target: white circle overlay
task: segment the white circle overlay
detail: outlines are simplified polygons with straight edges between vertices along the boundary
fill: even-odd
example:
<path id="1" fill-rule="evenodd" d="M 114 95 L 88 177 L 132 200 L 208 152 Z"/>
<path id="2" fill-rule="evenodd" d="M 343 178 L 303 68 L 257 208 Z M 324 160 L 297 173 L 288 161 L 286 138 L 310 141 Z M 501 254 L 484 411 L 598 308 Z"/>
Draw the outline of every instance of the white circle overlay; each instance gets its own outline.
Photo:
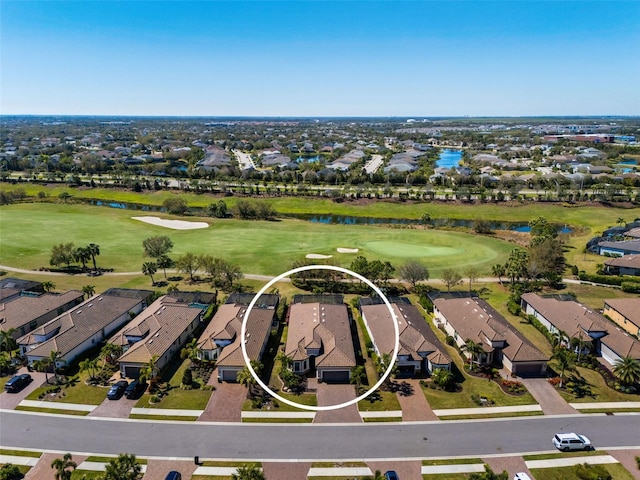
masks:
<path id="1" fill-rule="evenodd" d="M 258 384 L 273 397 L 288 405 L 304 410 L 319 411 L 326 411 L 340 409 L 355 404 L 361 400 L 365 399 L 382 385 L 391 373 L 394 367 L 396 361 L 399 348 L 399 335 L 398 320 L 388 299 L 378 287 L 365 277 L 352 271 L 341 267 L 330 265 L 308 265 L 292 269 L 270 280 L 254 297 L 250 303 L 243 318 L 241 329 L 241 347 L 244 360 L 249 371 Z M 385 303 L 390 313 L 394 325 L 395 341 L 394 349 L 391 360 L 387 369 L 376 384 L 367 391 L 356 398 L 336 405 L 320 406 L 315 406 L 300 404 L 280 396 L 274 392 L 261 380 L 252 367 L 246 349 L 245 341 L 246 327 L 249 315 L 252 309 L 260 296 L 270 287 L 275 283 L 293 274 L 309 270 L 332 270 L 350 275 L 364 282 L 375 291 Z"/>

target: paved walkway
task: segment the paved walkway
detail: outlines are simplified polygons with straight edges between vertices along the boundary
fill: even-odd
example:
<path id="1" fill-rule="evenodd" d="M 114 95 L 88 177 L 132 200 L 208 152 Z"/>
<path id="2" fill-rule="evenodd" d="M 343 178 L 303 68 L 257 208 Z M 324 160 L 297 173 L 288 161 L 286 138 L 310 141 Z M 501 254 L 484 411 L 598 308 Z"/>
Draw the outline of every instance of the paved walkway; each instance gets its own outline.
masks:
<path id="1" fill-rule="evenodd" d="M 285 419 L 302 418 L 314 420 L 316 412 L 308 411 L 280 411 L 276 409 L 268 411 L 245 411 L 241 412 L 241 416 L 244 420 L 245 418 L 258 419 Z"/>
<path id="2" fill-rule="evenodd" d="M 541 411 L 540 405 L 536 404 L 529 405 L 518 405 L 514 406 L 492 407 L 465 408 L 449 409 L 444 409 L 432 410 L 438 417 L 447 416 L 481 415 L 486 414 L 516 413 L 521 412 L 532 412 Z"/>
<path id="3" fill-rule="evenodd" d="M 307 480 L 307 474 L 311 466 L 311 462 L 263 462 L 262 465 L 263 471 L 267 480 L 279 480 L 283 479 L 292 480 Z"/>
<path id="4" fill-rule="evenodd" d="M 369 476 L 373 473 L 369 467 L 340 467 L 318 468 L 309 468 L 308 477 L 329 477 L 333 476 L 346 477 L 356 477 Z"/>
<path id="5" fill-rule="evenodd" d="M 6 455 L 0 454 L 0 464 L 8 464 L 26 466 L 34 467 L 40 459 L 36 457 L 29 457 L 13 455 Z"/>
<path id="6" fill-rule="evenodd" d="M 640 401 L 633 402 L 629 401 L 624 402 L 601 402 L 579 403 L 569 403 L 570 406 L 577 410 L 600 409 L 640 409 Z"/>
<path id="7" fill-rule="evenodd" d="M 91 412 L 98 407 L 95 405 L 91 405 L 68 403 L 63 402 L 43 401 L 26 400 L 22 400 L 19 404 L 19 406 L 29 407 L 36 408 L 51 409 L 63 411 L 65 410 L 85 412 Z"/>
<path id="8" fill-rule="evenodd" d="M 608 464 L 619 463 L 616 459 L 609 455 L 595 455 L 591 456 L 567 457 L 542 460 L 530 460 L 524 462 L 529 469 L 565 467 L 586 463 L 591 464 Z"/>
<path id="9" fill-rule="evenodd" d="M 237 383 L 226 383 L 228 382 L 217 383 L 217 368 L 213 373 L 209 383 L 215 386 L 217 390 L 214 390 L 204 411 L 198 418 L 199 421 L 228 422 L 241 422 L 242 406 L 247 397 L 247 388 Z"/>
<path id="10" fill-rule="evenodd" d="M 452 464 L 448 465 L 443 465 L 421 466 L 421 473 L 424 475 L 447 474 L 448 473 L 480 473 L 485 471 L 484 464 Z"/>
<path id="11" fill-rule="evenodd" d="M 549 415 L 574 414 L 579 413 L 564 400 L 553 386 L 544 378 L 518 378 L 518 381 L 522 382 L 527 389 L 540 405 L 544 414 Z"/>
<path id="12" fill-rule="evenodd" d="M 318 383 L 317 390 L 317 400 L 318 406 L 322 406 L 337 405 L 356 398 L 355 389 L 354 385 L 342 385 Z M 362 419 L 355 404 L 343 408 L 325 411 L 318 411 L 314 419 L 314 423 L 361 423 Z"/>
<path id="13" fill-rule="evenodd" d="M 427 421 L 438 420 L 438 418 L 428 403 L 419 384 L 420 380 L 416 379 L 407 379 L 401 381 L 406 383 L 411 387 L 410 390 L 400 390 L 395 394 L 400 404 L 402 411 L 402 421 Z"/>

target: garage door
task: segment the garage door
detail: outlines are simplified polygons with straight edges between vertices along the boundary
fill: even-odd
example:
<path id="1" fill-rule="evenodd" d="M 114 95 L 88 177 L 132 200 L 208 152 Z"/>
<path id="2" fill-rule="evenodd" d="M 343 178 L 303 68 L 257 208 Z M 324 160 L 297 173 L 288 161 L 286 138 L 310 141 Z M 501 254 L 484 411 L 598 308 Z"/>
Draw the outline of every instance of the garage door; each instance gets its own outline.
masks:
<path id="1" fill-rule="evenodd" d="M 347 371 L 323 371 L 322 374 L 321 380 L 328 383 L 349 383 L 349 377 L 350 373 L 347 369 Z"/>
<path id="2" fill-rule="evenodd" d="M 515 370 L 515 375 L 524 377 L 529 376 L 536 376 L 540 375 L 541 369 L 541 364 L 515 364 L 516 372 Z"/>
<path id="3" fill-rule="evenodd" d="M 138 378 L 138 377 L 140 373 L 140 367 L 125 366 L 124 369 L 125 376 L 128 378 Z"/>
<path id="4" fill-rule="evenodd" d="M 236 382 L 237 380 L 237 373 L 239 373 L 235 370 L 226 369 L 221 372 L 223 381 L 232 382 Z"/>

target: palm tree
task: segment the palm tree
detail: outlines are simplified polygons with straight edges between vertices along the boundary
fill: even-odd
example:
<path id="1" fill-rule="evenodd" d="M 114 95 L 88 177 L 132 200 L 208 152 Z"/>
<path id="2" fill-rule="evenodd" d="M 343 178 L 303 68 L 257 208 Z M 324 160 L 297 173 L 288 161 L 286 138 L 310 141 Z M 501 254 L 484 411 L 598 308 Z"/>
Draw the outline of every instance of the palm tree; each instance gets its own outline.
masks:
<path id="1" fill-rule="evenodd" d="M 614 376 L 622 383 L 629 386 L 636 384 L 640 384 L 640 360 L 628 356 L 620 359 L 615 362 L 613 370 Z"/>
<path id="2" fill-rule="evenodd" d="M 0 330 L 0 350 L 5 350 L 9 353 L 9 357 L 11 360 L 13 351 L 17 346 L 16 342 L 12 335 L 18 330 L 12 327 L 6 330 Z"/>
<path id="3" fill-rule="evenodd" d="M 357 365 L 351 369 L 351 374 L 350 383 L 356 385 L 357 388 L 361 387 L 363 383 L 366 379 L 366 371 L 364 365 Z"/>
<path id="4" fill-rule="evenodd" d="M 563 343 L 568 336 L 567 333 L 562 330 L 556 330 L 552 333 L 553 337 L 553 346 L 556 347 L 561 347 Z"/>
<path id="5" fill-rule="evenodd" d="M 140 368 L 139 379 L 141 382 L 145 382 L 151 379 L 155 375 L 156 367 L 156 362 L 158 358 L 158 355 L 153 355 L 151 359 Z"/>
<path id="6" fill-rule="evenodd" d="M 53 282 L 49 281 L 44 281 L 46 282 L 42 282 L 42 288 L 46 291 L 44 292 L 48 293 L 54 290 L 56 286 L 55 285 Z"/>
<path id="7" fill-rule="evenodd" d="M 157 258 L 157 267 L 163 269 L 165 279 L 167 278 L 166 269 L 168 268 L 172 268 L 175 264 L 175 263 L 171 258 L 166 255 L 161 255 L 161 256 Z"/>
<path id="8" fill-rule="evenodd" d="M 254 464 L 247 465 L 241 466 L 231 475 L 232 480 L 266 480 L 264 474 L 258 465 Z"/>
<path id="9" fill-rule="evenodd" d="M 36 370 L 37 371 L 41 371 L 45 373 L 45 380 L 47 384 L 49 383 L 48 374 L 48 368 L 50 364 L 49 358 L 45 357 L 45 358 L 33 362 L 33 366 Z"/>
<path id="10" fill-rule="evenodd" d="M 432 381 L 442 388 L 446 390 L 451 386 L 454 380 L 454 376 L 452 372 L 444 368 L 437 368 L 432 374 Z"/>
<path id="11" fill-rule="evenodd" d="M 108 343 L 106 343 L 102 348 L 100 352 L 100 356 L 103 360 L 103 369 L 106 365 L 106 363 L 111 363 L 117 358 L 121 356 L 123 352 L 123 347 L 119 345 Z"/>
<path id="12" fill-rule="evenodd" d="M 475 370 L 475 364 L 477 364 L 476 358 L 484 352 L 484 350 L 481 344 L 477 343 L 471 339 L 467 339 L 464 344 L 460 349 L 469 356 L 471 361 L 471 370 Z"/>
<path id="13" fill-rule="evenodd" d="M 242 370 L 238 372 L 237 377 L 238 384 L 239 383 L 247 388 L 249 396 L 253 396 L 253 388 L 257 383 L 256 379 L 254 378 L 249 369 L 246 365 Z M 263 367 L 259 362 L 252 360 L 251 363 L 251 367 L 258 376 Z"/>
<path id="14" fill-rule="evenodd" d="M 74 251 L 73 255 L 76 261 L 80 261 L 82 263 L 83 269 L 83 270 L 86 269 L 86 265 L 87 261 L 91 259 L 91 255 L 88 249 L 88 247 L 77 247 Z"/>
<path id="15" fill-rule="evenodd" d="M 72 461 L 72 455 L 69 453 L 65 453 L 62 459 L 55 459 L 51 464 L 51 468 L 56 470 L 54 477 L 55 480 L 71 480 L 72 471 L 76 469 L 77 465 L 76 463 Z"/>
<path id="16" fill-rule="evenodd" d="M 105 465 L 105 473 L 104 480 L 140 480 L 142 467 L 137 461 L 135 455 L 131 454 L 119 454 L 117 458 L 110 460 L 108 464 Z"/>
<path id="17" fill-rule="evenodd" d="M 570 342 L 571 346 L 575 349 L 577 349 L 577 361 L 580 362 L 581 355 L 586 346 L 589 342 L 588 340 L 584 339 L 581 332 L 576 336 L 572 338 L 571 338 Z"/>
<path id="18" fill-rule="evenodd" d="M 200 359 L 199 355 L 200 351 L 198 344 L 198 340 L 195 338 L 185 345 L 185 347 L 181 350 L 180 357 L 183 359 L 188 359 L 194 362 L 198 362 Z"/>
<path id="19" fill-rule="evenodd" d="M 558 348 L 554 354 L 553 354 L 552 358 L 556 360 L 556 364 L 560 371 L 560 388 L 562 388 L 564 383 L 564 377 L 565 371 L 570 371 L 574 369 L 574 365 L 573 358 L 571 352 L 564 348 Z"/>
<path id="20" fill-rule="evenodd" d="M 621 217 L 618 217 L 617 222 L 620 226 L 622 226 L 626 224 L 625 220 Z"/>
<path id="21" fill-rule="evenodd" d="M 82 287 L 82 289 L 83 293 L 89 298 L 93 296 L 95 293 L 95 286 L 93 285 L 86 285 Z"/>
<path id="22" fill-rule="evenodd" d="M 145 262 L 142 266 L 142 273 L 145 275 L 149 276 L 152 282 L 152 285 L 155 284 L 153 277 L 153 276 L 157 271 L 157 264 L 154 262 Z"/>
<path id="23" fill-rule="evenodd" d="M 57 370 L 57 363 L 62 357 L 62 356 L 61 352 L 52 350 L 48 359 L 52 367 L 56 383 L 58 383 Z"/>
<path id="24" fill-rule="evenodd" d="M 96 256 L 100 255 L 100 250 L 99 245 L 92 243 L 90 243 L 87 248 L 87 250 L 92 260 L 94 268 L 94 270 L 97 270 L 96 257 Z"/>
<path id="25" fill-rule="evenodd" d="M 89 375 L 89 379 L 94 380 L 98 365 L 98 358 L 92 359 L 87 358 L 79 363 L 80 371 L 88 371 Z"/>

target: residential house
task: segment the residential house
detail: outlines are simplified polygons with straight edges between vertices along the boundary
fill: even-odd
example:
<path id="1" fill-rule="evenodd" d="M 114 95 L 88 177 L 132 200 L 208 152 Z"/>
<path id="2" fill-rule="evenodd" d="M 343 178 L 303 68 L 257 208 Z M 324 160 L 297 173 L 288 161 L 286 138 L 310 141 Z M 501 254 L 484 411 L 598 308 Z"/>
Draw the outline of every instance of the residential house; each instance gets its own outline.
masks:
<path id="1" fill-rule="evenodd" d="M 61 294 L 24 292 L 19 297 L 12 297 L 7 301 L 0 302 L 0 329 L 7 331 L 13 328 L 15 332 L 11 335 L 16 340 L 79 304 L 84 300 L 84 292 L 71 290 Z"/>
<path id="2" fill-rule="evenodd" d="M 342 383 L 350 382 L 351 370 L 356 364 L 355 356 L 351 331 L 351 323 L 347 308 L 343 302 L 341 295 L 336 295 L 331 303 L 324 303 L 316 300 L 314 295 L 301 295 L 295 297 L 288 313 L 288 332 L 285 353 L 293 362 L 292 368 L 295 373 L 302 375 L 315 371 L 318 381 Z"/>
<path id="3" fill-rule="evenodd" d="M 635 254 L 640 254 L 640 240 L 632 240 L 630 241 L 605 241 L 599 242 L 597 246 L 599 255 L 620 256 Z"/>
<path id="4" fill-rule="evenodd" d="M 131 320 L 132 316 L 140 312 L 146 307 L 148 299 L 152 296 L 153 291 L 112 288 L 102 294 L 94 296 L 22 337 L 17 341 L 21 354 L 26 356 L 30 366 L 36 361 L 49 357 L 52 351 L 58 351 L 60 356 L 57 362 L 58 367 L 66 366 L 87 350 L 98 345 L 109 337 L 119 328 Z"/>
<path id="5" fill-rule="evenodd" d="M 612 366 L 621 358 L 629 356 L 640 360 L 640 341 L 614 326 L 601 315 L 591 310 L 569 297 L 543 297 L 535 293 L 525 293 L 521 300 L 523 310 L 529 315 L 535 316 L 547 329 L 553 333 L 560 331 L 566 334 L 566 340 L 576 337 L 581 338 L 586 338 L 592 342 L 594 353 L 600 356 Z"/>
<path id="6" fill-rule="evenodd" d="M 178 291 L 178 295 L 170 294 L 160 297 L 108 340 L 108 343 L 122 346 L 124 352 L 118 359 L 121 375 L 130 378 L 138 378 L 141 368 L 155 358 L 155 372 L 160 372 L 181 349 L 193 335 L 202 320 L 205 311 L 209 305 L 200 302 L 196 303 L 181 300 Z"/>
<path id="7" fill-rule="evenodd" d="M 242 323 L 253 295 L 246 297 L 237 294 L 229 297 L 226 303 L 220 306 L 212 319 L 198 340 L 199 357 L 204 360 L 212 360 L 216 361 L 218 381 L 237 381 L 237 374 L 243 370 L 246 364 L 242 351 L 242 340 L 241 333 Z M 270 333 L 275 321 L 276 310 L 279 302 L 279 295 L 263 294 L 250 311 L 246 326 L 246 334 L 244 339 L 247 355 L 251 361 L 260 361 L 267 345 Z"/>
<path id="8" fill-rule="evenodd" d="M 482 347 L 482 351 L 475 360 L 481 365 L 501 365 L 514 376 L 537 376 L 545 374 L 549 357 L 541 352 L 523 335 L 516 329 L 499 313 L 484 300 L 477 298 L 446 298 L 442 297 L 434 299 L 434 320 L 437 326 L 443 327 L 447 334 L 453 338 L 458 347 L 464 346 L 467 340 L 471 340 Z"/>
<path id="9" fill-rule="evenodd" d="M 42 283 L 28 280 L 12 278 L 6 278 L 1 280 L 0 281 L 0 301 L 6 302 L 23 294 L 38 293 L 43 293 L 44 289 Z"/>
<path id="10" fill-rule="evenodd" d="M 611 320 L 629 333 L 638 337 L 640 336 L 640 298 L 621 298 L 604 300 L 604 304 L 603 315 Z"/>
<path id="11" fill-rule="evenodd" d="M 436 369 L 442 369 L 451 370 L 451 360 L 442 344 L 419 311 L 409 300 L 403 297 L 389 299 L 392 308 L 398 325 L 399 335 L 399 342 L 396 365 L 398 375 L 413 376 L 432 373 Z M 360 309 L 364 323 L 377 355 L 392 354 L 395 348 L 395 331 L 392 318 L 387 305 L 378 298 L 361 298 L 360 303 Z"/>
<path id="12" fill-rule="evenodd" d="M 631 254 L 618 257 L 610 258 L 604 262 L 604 270 L 606 274 L 615 275 L 623 275 L 640 276 L 640 254 Z"/>

